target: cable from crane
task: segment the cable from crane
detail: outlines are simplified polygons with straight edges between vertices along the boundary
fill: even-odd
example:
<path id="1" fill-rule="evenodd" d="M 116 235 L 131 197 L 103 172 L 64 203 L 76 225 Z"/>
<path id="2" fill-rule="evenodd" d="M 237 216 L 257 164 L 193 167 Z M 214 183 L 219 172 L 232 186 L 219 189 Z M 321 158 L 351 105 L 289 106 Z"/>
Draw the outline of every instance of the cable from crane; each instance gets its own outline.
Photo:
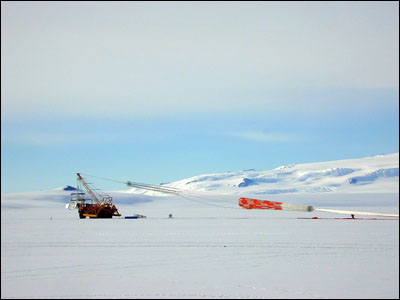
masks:
<path id="1" fill-rule="evenodd" d="M 105 180 L 108 181 L 116 182 L 117 183 L 121 183 L 125 184 L 125 182 L 115 180 L 107 178 L 97 176 L 83 173 L 79 173 L 83 175 L 92 177 Z"/>
<path id="2" fill-rule="evenodd" d="M 208 201 L 212 200 L 217 201 L 221 201 L 220 196 L 203 192 L 195 192 L 187 190 L 178 189 L 176 188 L 150 184 L 134 182 L 130 181 L 125 182 L 107 178 L 92 175 L 83 173 L 80 173 L 84 175 L 108 181 L 125 184 L 131 187 L 152 191 L 168 194 L 179 196 L 187 200 L 213 206 L 224 208 L 237 209 L 241 209 L 237 207 L 228 207 L 216 204 L 213 204 L 198 200 L 192 199 L 195 198 L 202 199 Z M 213 198 L 217 196 L 219 198 Z"/>
<path id="3" fill-rule="evenodd" d="M 191 199 L 187 196 L 182 195 L 178 195 L 181 196 L 183 198 L 187 199 L 187 200 L 196 202 L 208 205 L 213 206 L 224 208 L 235 209 L 241 209 L 241 208 L 234 206 L 236 207 L 228 207 L 216 204 L 213 204 L 197 200 Z"/>

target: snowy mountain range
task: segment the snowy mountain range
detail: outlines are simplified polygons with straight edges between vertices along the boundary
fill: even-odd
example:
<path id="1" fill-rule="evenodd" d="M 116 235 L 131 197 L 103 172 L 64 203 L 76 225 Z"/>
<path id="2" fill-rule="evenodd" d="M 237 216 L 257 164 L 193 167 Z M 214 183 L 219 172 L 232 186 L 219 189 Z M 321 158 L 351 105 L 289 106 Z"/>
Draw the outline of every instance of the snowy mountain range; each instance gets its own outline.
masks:
<path id="1" fill-rule="evenodd" d="M 257 195 L 291 193 L 311 193 L 330 192 L 353 193 L 397 193 L 399 189 L 399 153 L 383 155 L 377 155 L 363 158 L 299 164 L 290 164 L 278 167 L 272 170 L 260 171 L 252 169 L 235 172 L 225 172 L 200 175 L 161 185 L 167 187 L 172 187 L 184 191 L 199 191 L 239 195 L 243 194 L 250 195 Z M 157 192 L 133 188 L 125 192 L 150 195 L 163 195 Z"/>

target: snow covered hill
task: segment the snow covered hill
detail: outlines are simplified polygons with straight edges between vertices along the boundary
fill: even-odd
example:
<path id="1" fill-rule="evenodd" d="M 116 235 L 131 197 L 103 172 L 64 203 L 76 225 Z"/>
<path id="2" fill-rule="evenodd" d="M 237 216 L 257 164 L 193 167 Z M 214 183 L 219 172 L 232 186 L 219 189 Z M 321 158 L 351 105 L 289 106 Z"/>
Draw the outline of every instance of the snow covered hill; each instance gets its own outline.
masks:
<path id="1" fill-rule="evenodd" d="M 394 154 L 380 155 L 356 159 L 350 159 L 315 163 L 291 164 L 278 167 L 272 170 L 260 171 L 252 169 L 235 172 L 225 172 L 201 175 L 162 185 L 186 191 L 204 191 L 218 193 L 239 195 L 243 194 L 262 195 L 268 194 L 336 192 L 347 193 L 397 193 L 399 188 L 399 152 Z M 127 191 L 131 193 L 135 193 L 151 195 L 160 195 L 160 193 L 133 188 Z"/>

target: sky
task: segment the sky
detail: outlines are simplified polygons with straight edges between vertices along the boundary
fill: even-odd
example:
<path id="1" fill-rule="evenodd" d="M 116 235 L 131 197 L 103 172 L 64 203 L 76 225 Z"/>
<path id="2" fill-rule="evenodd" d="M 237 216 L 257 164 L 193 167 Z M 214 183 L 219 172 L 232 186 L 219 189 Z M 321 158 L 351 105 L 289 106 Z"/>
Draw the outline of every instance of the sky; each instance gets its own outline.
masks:
<path id="1" fill-rule="evenodd" d="M 76 172 L 123 181 L 133 181 L 156 184 L 174 181 L 202 174 L 249 169 L 268 170 L 286 164 L 336 160 L 399 152 L 399 5 L 398 1 L 336 2 L 139 2 L 97 1 L 47 2 L 1 1 L 1 191 L 5 193 L 45 190 L 76 184 Z M 96 179 L 91 181 L 104 190 L 124 190 L 126 186 Z"/>

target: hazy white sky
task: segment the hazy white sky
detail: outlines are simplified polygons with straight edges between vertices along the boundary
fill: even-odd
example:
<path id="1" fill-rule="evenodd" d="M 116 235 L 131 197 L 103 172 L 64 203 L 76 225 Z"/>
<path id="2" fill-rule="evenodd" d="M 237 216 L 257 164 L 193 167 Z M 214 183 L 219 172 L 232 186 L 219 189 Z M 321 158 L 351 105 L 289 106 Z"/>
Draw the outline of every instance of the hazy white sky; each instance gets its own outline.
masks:
<path id="1" fill-rule="evenodd" d="M 73 185 L 76 171 L 111 178 L 152 183 L 172 181 L 207 173 L 246 169 L 271 169 L 284 164 L 354 158 L 377 154 L 398 152 L 399 94 L 399 3 L 395 1 L 357 2 L 109 2 L 21 2 L 1 1 L 1 154 L 2 192 L 25 191 L 58 187 L 67 184 Z"/>
<path id="2" fill-rule="evenodd" d="M 399 58 L 399 25 L 398 2 L 152 2 L 12 2 L 2 1 L 1 70 L 2 76 L 2 116 L 11 117 L 54 114 L 69 115 L 82 112 L 86 115 L 137 116 L 152 116 L 200 112 L 255 111 L 262 109 L 285 109 L 298 104 L 297 91 L 307 92 L 316 90 L 398 88 Z M 327 104 L 324 97 L 309 103 L 315 110 Z M 288 90 L 294 93 L 289 98 Z"/>

